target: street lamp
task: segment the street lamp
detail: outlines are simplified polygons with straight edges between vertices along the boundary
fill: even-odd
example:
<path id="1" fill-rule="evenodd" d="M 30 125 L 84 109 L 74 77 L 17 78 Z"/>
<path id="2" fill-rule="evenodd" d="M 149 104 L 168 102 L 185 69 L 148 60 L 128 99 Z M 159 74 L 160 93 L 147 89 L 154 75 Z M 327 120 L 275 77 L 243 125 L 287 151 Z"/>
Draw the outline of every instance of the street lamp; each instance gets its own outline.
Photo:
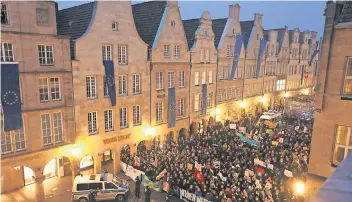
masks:
<path id="1" fill-rule="evenodd" d="M 146 127 L 144 130 L 145 135 L 148 136 L 154 136 L 156 133 L 156 129 L 152 127 L 148 126 L 150 127 Z"/>
<path id="2" fill-rule="evenodd" d="M 305 190 L 304 191 L 305 187 L 305 184 L 303 182 L 299 181 L 298 180 L 295 184 L 295 192 L 299 195 L 303 195 Z"/>

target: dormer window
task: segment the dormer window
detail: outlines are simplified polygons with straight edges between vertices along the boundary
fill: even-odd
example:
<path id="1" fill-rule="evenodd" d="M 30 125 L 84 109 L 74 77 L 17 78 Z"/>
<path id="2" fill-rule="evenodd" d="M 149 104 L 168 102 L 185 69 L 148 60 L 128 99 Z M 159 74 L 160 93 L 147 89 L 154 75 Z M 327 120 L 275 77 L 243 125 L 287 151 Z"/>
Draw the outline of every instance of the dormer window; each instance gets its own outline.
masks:
<path id="1" fill-rule="evenodd" d="M 172 27 L 175 27 L 175 21 L 172 20 L 170 24 L 171 24 Z"/>
<path id="2" fill-rule="evenodd" d="M 112 31 L 118 31 L 118 23 L 117 22 L 113 22 L 112 25 Z"/>
<path id="3" fill-rule="evenodd" d="M 204 35 L 207 36 L 208 36 L 208 32 L 206 31 L 204 31 Z"/>

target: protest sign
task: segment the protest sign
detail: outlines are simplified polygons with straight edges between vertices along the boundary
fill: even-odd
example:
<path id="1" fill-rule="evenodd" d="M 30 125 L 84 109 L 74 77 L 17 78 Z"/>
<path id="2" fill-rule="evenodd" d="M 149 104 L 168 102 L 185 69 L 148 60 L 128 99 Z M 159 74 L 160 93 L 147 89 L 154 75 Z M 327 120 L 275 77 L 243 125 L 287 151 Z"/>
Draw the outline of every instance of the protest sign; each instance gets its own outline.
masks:
<path id="1" fill-rule="evenodd" d="M 259 142 L 245 137 L 242 135 L 240 135 L 240 138 L 242 141 L 252 145 L 257 146 L 259 145 Z"/>
<path id="2" fill-rule="evenodd" d="M 254 159 L 254 165 L 259 165 L 263 167 L 267 167 L 266 166 L 265 162 L 262 161 L 258 159 Z"/>
<path id="3" fill-rule="evenodd" d="M 273 164 L 267 164 L 267 168 L 273 170 L 274 166 L 273 168 Z"/>
<path id="4" fill-rule="evenodd" d="M 276 146 L 280 143 L 276 141 L 272 141 L 272 145 L 275 146 Z"/>
<path id="5" fill-rule="evenodd" d="M 285 169 L 284 172 L 285 176 L 292 178 L 293 176 L 292 172 Z"/>
<path id="6" fill-rule="evenodd" d="M 193 168 L 193 164 L 188 163 L 187 165 L 187 169 L 192 170 Z"/>
<path id="7" fill-rule="evenodd" d="M 229 124 L 230 129 L 236 129 L 236 124 Z"/>
<path id="8" fill-rule="evenodd" d="M 284 139 L 283 138 L 279 138 L 279 142 L 282 143 L 283 143 Z"/>

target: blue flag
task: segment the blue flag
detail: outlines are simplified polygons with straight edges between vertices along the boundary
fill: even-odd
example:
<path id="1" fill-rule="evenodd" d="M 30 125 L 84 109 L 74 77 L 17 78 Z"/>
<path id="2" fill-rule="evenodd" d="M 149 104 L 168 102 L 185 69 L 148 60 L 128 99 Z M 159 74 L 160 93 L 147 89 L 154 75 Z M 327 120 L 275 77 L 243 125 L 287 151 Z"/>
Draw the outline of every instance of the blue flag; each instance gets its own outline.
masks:
<path id="1" fill-rule="evenodd" d="M 115 81 L 114 68 L 114 64 L 112 60 L 104 60 L 103 62 L 105 69 L 105 81 L 108 88 L 109 95 L 111 102 L 112 106 L 115 106 L 116 104 L 116 92 Z"/>
<path id="2" fill-rule="evenodd" d="M 244 39 L 243 35 L 237 35 L 236 38 L 235 46 L 234 57 L 231 73 L 230 78 L 230 80 L 233 80 L 234 78 L 235 72 L 238 65 L 238 64 L 240 57 L 241 50 L 243 42 L 243 37 Z"/>
<path id="3" fill-rule="evenodd" d="M 321 50 L 314 50 L 314 51 L 312 55 L 310 60 L 309 61 L 309 66 L 311 66 L 311 64 L 314 58 L 320 51 Z"/>
<path id="4" fill-rule="evenodd" d="M 175 104 L 175 88 L 169 88 L 168 91 L 168 128 L 170 128 L 175 127 L 176 121 Z"/>
<path id="5" fill-rule="evenodd" d="M 1 64 L 1 101 L 3 109 L 4 117 L 4 130 L 7 131 L 21 129 L 22 127 L 22 119 L 21 100 L 19 82 L 19 71 L 17 63 L 6 64 Z"/>
<path id="6" fill-rule="evenodd" d="M 258 53 L 257 66 L 256 74 L 256 78 L 260 77 L 259 76 L 260 70 L 262 59 L 264 52 L 264 51 L 266 47 L 267 41 L 265 39 L 261 39 L 260 41 L 260 45 Z"/>
<path id="7" fill-rule="evenodd" d="M 202 115 L 206 115 L 207 103 L 207 84 L 202 84 Z"/>

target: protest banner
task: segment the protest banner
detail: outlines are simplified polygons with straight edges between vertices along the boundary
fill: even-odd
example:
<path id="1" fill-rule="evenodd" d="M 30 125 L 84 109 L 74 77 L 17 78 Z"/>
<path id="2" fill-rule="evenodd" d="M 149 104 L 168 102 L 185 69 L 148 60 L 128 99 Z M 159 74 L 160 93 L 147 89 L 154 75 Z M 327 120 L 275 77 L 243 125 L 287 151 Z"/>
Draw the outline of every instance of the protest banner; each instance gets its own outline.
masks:
<path id="1" fill-rule="evenodd" d="M 242 141 L 252 145 L 257 146 L 259 145 L 259 142 L 245 137 L 242 135 L 240 135 L 240 138 Z"/>
<path id="2" fill-rule="evenodd" d="M 150 186 L 148 187 L 158 192 L 161 192 L 162 188 L 162 181 L 156 181 L 156 182 L 149 180 L 149 178 L 145 175 L 143 175 L 142 178 L 142 182 L 143 186 Z"/>
<path id="3" fill-rule="evenodd" d="M 169 183 L 164 181 L 162 184 L 162 190 L 163 190 L 167 193 L 169 193 L 170 189 L 170 187 Z"/>
<path id="4" fill-rule="evenodd" d="M 259 165 L 263 167 L 267 167 L 266 166 L 265 162 L 262 161 L 258 159 L 254 159 L 254 165 Z"/>
<path id="5" fill-rule="evenodd" d="M 229 124 L 230 129 L 236 129 L 236 124 Z"/>
<path id="6" fill-rule="evenodd" d="M 179 195 L 181 200 L 188 202 L 212 202 L 204 198 L 197 196 L 194 194 L 187 191 L 183 189 L 180 189 L 180 193 Z"/>
<path id="7" fill-rule="evenodd" d="M 140 177 L 140 176 L 145 174 L 145 173 L 136 169 L 131 166 L 127 166 L 127 168 L 125 172 L 125 175 L 129 177 L 133 180 L 135 181 L 137 176 Z"/>
<path id="8" fill-rule="evenodd" d="M 273 168 L 273 164 L 267 164 L 267 168 L 273 170 L 274 166 Z"/>

